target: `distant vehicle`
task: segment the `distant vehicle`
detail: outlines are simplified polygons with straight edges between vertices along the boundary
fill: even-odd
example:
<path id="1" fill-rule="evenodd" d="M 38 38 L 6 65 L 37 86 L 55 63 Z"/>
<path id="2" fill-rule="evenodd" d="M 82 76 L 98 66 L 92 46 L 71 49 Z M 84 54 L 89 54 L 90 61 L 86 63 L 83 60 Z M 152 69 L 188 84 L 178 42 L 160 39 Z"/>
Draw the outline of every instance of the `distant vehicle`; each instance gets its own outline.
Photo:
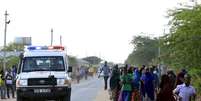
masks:
<path id="1" fill-rule="evenodd" d="M 68 58 L 67 53 L 63 50 L 65 50 L 63 46 L 54 46 L 48 47 L 44 46 L 38 47 L 40 46 L 30 46 L 25 48 L 25 50 L 24 54 L 20 56 L 21 58 L 17 76 L 16 84 L 17 94 L 17 101 L 29 101 L 32 99 L 38 99 L 36 98 L 43 99 L 61 101 L 70 101 L 71 93 L 71 79 L 69 75 L 70 72 L 72 72 L 72 67 L 68 66 Z"/>

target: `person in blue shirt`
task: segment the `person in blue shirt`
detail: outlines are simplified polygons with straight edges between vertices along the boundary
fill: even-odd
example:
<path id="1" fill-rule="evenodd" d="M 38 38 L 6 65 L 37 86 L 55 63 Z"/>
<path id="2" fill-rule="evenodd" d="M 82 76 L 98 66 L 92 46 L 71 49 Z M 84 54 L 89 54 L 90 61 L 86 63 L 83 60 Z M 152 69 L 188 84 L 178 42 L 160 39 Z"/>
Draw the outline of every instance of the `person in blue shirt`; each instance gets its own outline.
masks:
<path id="1" fill-rule="evenodd" d="M 132 100 L 130 101 L 140 101 L 140 79 L 141 75 L 140 77 L 140 71 L 138 70 L 138 66 L 137 68 L 134 68 L 133 75 L 132 88 Z"/>
<path id="2" fill-rule="evenodd" d="M 108 83 L 108 79 L 110 74 L 110 69 L 108 65 L 107 66 L 107 61 L 105 61 L 104 65 L 101 69 L 100 75 L 102 71 L 104 75 L 104 85 L 105 83 L 104 89 L 107 90 L 108 86 L 107 87 Z"/>
<path id="3" fill-rule="evenodd" d="M 5 77 L 5 81 L 7 94 L 7 97 L 10 98 L 10 92 L 9 92 L 11 89 L 12 96 L 14 99 L 15 95 L 13 85 L 13 77 L 10 69 L 9 68 Z"/>
<path id="4" fill-rule="evenodd" d="M 145 100 L 148 101 L 154 101 L 154 77 L 151 73 L 149 69 L 149 68 L 144 69 L 146 70 L 144 77 L 143 75 L 141 79 L 144 83 L 145 91 Z"/>

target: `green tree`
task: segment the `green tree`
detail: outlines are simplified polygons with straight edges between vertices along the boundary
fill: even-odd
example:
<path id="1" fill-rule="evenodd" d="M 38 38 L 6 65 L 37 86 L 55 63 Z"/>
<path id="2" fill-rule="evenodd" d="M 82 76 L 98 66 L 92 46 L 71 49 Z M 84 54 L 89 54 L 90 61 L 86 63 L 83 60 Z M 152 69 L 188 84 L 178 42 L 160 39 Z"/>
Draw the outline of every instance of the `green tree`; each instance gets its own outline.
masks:
<path id="1" fill-rule="evenodd" d="M 23 51 L 24 47 L 24 45 L 17 44 L 13 43 L 9 43 L 6 47 L 1 50 L 2 51 L 8 51 L 6 52 L 11 51 Z M 19 57 L 15 56 L 8 56 L 10 57 L 6 57 L 7 62 L 6 63 L 6 67 L 9 68 L 13 66 L 13 65 L 17 65 L 19 61 Z M 1 58 L 0 61 L 0 67 L 2 70 L 3 66 L 3 58 Z"/>
<path id="2" fill-rule="evenodd" d="M 166 60 L 172 60 L 167 63 L 169 63 L 173 66 L 180 67 L 193 67 L 197 68 L 201 67 L 201 43 L 200 38 L 201 40 L 201 6 L 197 6 L 192 9 L 187 9 L 189 8 L 183 9 L 171 10 L 169 14 L 172 19 L 170 22 L 171 29 L 170 30 L 170 34 L 163 38 L 163 47 L 164 47 L 169 50 L 167 51 L 162 54 L 166 54 Z"/>
<path id="3" fill-rule="evenodd" d="M 91 64 L 96 65 L 100 63 L 101 61 L 101 59 L 95 56 L 91 56 L 83 58 L 83 60 L 87 61 Z"/>
<path id="4" fill-rule="evenodd" d="M 24 49 L 24 45 L 20 44 L 13 43 L 9 43 L 6 47 L 1 50 L 4 51 L 4 50 L 7 51 L 23 51 Z"/>
<path id="5" fill-rule="evenodd" d="M 11 56 L 7 58 L 7 68 L 11 68 L 14 64 L 15 65 L 17 66 L 19 62 L 20 58 L 16 56 Z"/>
<path id="6" fill-rule="evenodd" d="M 165 64 L 166 64 L 177 69 L 183 68 L 185 67 L 192 76 L 193 78 L 193 85 L 195 85 L 198 91 L 201 93 L 201 85 L 200 81 L 201 71 L 201 25 L 201 6 L 199 5 L 192 8 L 178 9 L 169 11 L 169 16 L 171 19 L 169 24 L 171 28 L 170 29 L 170 33 L 162 38 L 162 42 L 161 46 L 163 47 L 162 58 Z"/>
<path id="7" fill-rule="evenodd" d="M 133 52 L 130 54 L 129 55 L 126 61 L 126 63 L 137 65 L 141 65 L 143 64 L 147 65 L 152 62 L 152 60 L 157 58 L 158 56 L 158 47 L 159 43 L 158 39 L 154 38 L 147 37 L 143 36 L 134 36 L 134 37 L 131 43 L 132 44 L 134 48 L 133 47 Z"/>
<path id="8" fill-rule="evenodd" d="M 69 64 L 71 66 L 76 66 L 77 64 L 77 62 L 76 57 L 70 56 L 68 56 Z"/>

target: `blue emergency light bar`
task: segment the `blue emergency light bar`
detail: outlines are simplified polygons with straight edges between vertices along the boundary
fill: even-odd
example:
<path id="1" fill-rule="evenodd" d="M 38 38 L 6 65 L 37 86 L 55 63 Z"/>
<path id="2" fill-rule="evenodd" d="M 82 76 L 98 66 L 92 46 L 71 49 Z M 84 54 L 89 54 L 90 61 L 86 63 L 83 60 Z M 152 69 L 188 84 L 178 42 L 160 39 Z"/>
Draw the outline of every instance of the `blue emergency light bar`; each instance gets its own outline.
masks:
<path id="1" fill-rule="evenodd" d="M 33 47 L 27 47 L 28 50 L 35 50 L 37 48 L 35 47 L 31 46 Z"/>
<path id="2" fill-rule="evenodd" d="M 64 50 L 64 47 L 62 46 L 48 46 L 50 47 L 46 46 L 29 46 L 24 49 L 29 51 L 36 50 Z"/>
<path id="3" fill-rule="evenodd" d="M 48 47 L 46 46 L 28 46 L 27 49 L 30 50 L 48 50 Z"/>

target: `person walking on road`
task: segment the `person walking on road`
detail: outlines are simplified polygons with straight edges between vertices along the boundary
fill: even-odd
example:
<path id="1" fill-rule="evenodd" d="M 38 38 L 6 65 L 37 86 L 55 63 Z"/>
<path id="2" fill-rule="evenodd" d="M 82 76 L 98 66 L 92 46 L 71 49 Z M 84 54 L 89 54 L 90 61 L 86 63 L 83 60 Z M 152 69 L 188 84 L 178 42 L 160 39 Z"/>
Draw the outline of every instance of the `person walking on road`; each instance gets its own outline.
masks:
<path id="1" fill-rule="evenodd" d="M 140 70 L 139 72 L 138 67 L 133 70 L 133 75 L 132 88 L 132 96 L 131 101 L 140 101 L 141 97 L 140 99 Z"/>
<path id="2" fill-rule="evenodd" d="M 75 74 L 76 76 L 77 83 L 81 82 L 80 81 L 80 77 L 81 79 L 80 75 L 81 75 L 79 66 L 76 70 Z"/>
<path id="3" fill-rule="evenodd" d="M 123 70 L 123 75 L 119 78 L 121 78 L 122 89 L 120 90 L 122 90 L 120 96 L 119 97 L 119 101 L 131 101 L 132 86 L 133 75 L 131 70 L 131 72 L 129 71 L 128 70 L 128 65 L 126 65 Z"/>
<path id="4" fill-rule="evenodd" d="M 13 99 L 15 97 L 14 93 L 13 82 L 13 77 L 11 71 L 12 70 L 8 70 L 5 77 L 6 85 L 7 90 L 6 88 L 7 92 L 7 97 L 10 98 L 10 89 L 12 94 Z"/>
<path id="5" fill-rule="evenodd" d="M 112 69 L 112 71 L 110 79 L 110 89 L 112 93 L 111 97 L 112 99 L 112 101 L 118 101 L 118 97 L 120 89 L 120 83 L 119 85 L 120 79 L 120 72 L 118 68 L 118 65 L 115 65 Z"/>
<path id="6" fill-rule="evenodd" d="M 173 92 L 172 92 L 174 88 L 173 87 L 175 86 L 172 86 L 171 82 L 173 82 L 171 78 L 171 76 L 170 78 L 167 74 L 163 74 L 161 78 L 161 80 L 159 92 L 157 95 L 157 97 L 156 101 L 176 101 L 176 99 L 174 97 Z"/>
<path id="7" fill-rule="evenodd" d="M 141 79 L 143 81 L 145 89 L 145 101 L 154 101 L 155 98 L 153 97 L 155 97 L 154 92 L 154 77 L 151 73 L 149 68 L 144 69 L 146 70 L 145 75 L 142 76 Z"/>
<path id="8" fill-rule="evenodd" d="M 84 69 L 85 75 L 84 76 L 86 81 L 88 78 L 89 72 L 89 68 L 88 67 Z"/>
<path id="9" fill-rule="evenodd" d="M 173 70 L 169 70 L 168 69 L 167 74 L 170 80 L 169 84 L 170 83 L 171 88 L 174 88 L 172 89 L 176 88 L 175 85 L 176 80 L 176 76 Z"/>
<path id="10" fill-rule="evenodd" d="M 177 86 L 175 90 L 174 88 L 174 94 L 176 94 L 180 97 L 178 97 L 179 101 L 195 101 L 196 93 L 195 88 L 194 87 L 190 85 L 191 80 L 191 76 L 189 74 L 185 74 L 184 77 L 184 83 L 180 85 Z"/>
<path id="11" fill-rule="evenodd" d="M 146 66 L 142 66 L 140 69 L 140 92 L 141 100 L 139 101 L 144 101 L 145 99 L 145 83 L 142 79 L 142 77 L 144 77 L 146 72 L 145 67 Z"/>
<path id="12" fill-rule="evenodd" d="M 107 61 L 105 61 L 104 65 L 101 69 L 100 75 L 102 71 L 104 75 L 103 74 L 104 78 L 104 85 L 105 83 L 104 88 L 106 91 L 108 87 L 108 80 L 110 73 L 110 69 L 108 65 L 107 66 Z"/>
<path id="13" fill-rule="evenodd" d="M 176 80 L 176 86 L 179 85 L 183 84 L 184 82 L 184 75 L 188 72 L 184 69 L 180 69 L 182 70 L 178 73 Z"/>
<path id="14" fill-rule="evenodd" d="M 13 84 L 14 93 L 16 90 L 16 81 L 17 69 L 16 65 L 13 65 L 12 67 L 11 74 L 12 72 L 13 82 L 12 84 Z"/>
<path id="15" fill-rule="evenodd" d="M 156 66 L 152 66 L 150 69 L 150 71 L 154 78 L 154 85 L 155 93 L 157 93 L 159 86 L 159 78 L 156 68 Z"/>
<path id="16" fill-rule="evenodd" d="M 0 91 L 1 99 L 5 99 L 6 90 L 5 87 L 6 89 L 5 85 L 5 81 L 4 74 L 3 70 L 1 71 L 0 72 Z"/>

